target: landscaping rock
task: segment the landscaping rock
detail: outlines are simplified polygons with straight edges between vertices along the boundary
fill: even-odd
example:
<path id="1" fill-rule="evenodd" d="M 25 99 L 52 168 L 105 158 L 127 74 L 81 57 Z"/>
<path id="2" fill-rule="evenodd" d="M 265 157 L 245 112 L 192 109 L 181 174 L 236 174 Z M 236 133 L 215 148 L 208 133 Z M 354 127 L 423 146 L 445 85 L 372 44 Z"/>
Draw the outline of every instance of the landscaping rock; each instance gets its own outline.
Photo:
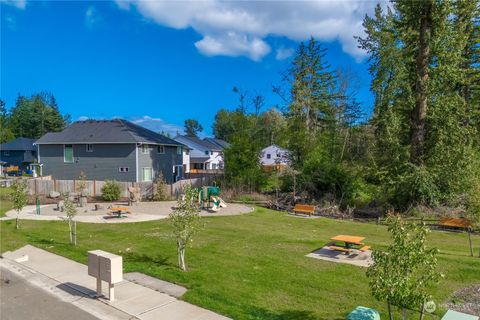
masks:
<path id="1" fill-rule="evenodd" d="M 49 197 L 54 199 L 60 197 L 60 193 L 56 191 L 50 191 L 49 196 Z"/>

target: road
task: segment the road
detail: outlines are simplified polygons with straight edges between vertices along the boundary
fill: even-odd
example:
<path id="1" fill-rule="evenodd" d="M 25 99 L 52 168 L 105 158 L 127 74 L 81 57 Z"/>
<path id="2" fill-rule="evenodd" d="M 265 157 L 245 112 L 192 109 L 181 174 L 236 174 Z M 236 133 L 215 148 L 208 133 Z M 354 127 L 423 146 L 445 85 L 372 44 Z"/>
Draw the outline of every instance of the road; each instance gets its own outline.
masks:
<path id="1" fill-rule="evenodd" d="M 97 318 L 86 312 L 71 304 L 60 300 L 46 291 L 29 283 L 24 279 L 3 268 L 0 268 L 0 319 L 5 320 L 26 320 L 31 319 L 40 320 L 61 319 L 94 320 Z"/>

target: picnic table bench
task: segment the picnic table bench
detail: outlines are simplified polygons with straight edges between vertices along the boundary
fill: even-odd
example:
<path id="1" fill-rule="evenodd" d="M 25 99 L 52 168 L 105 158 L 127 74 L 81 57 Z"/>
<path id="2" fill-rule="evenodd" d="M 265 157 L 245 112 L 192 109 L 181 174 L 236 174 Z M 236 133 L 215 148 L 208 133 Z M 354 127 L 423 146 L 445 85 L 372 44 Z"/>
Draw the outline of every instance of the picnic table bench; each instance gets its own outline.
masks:
<path id="1" fill-rule="evenodd" d="M 310 216 L 314 214 L 315 210 L 315 206 L 302 204 L 296 204 L 293 210 L 295 214 L 300 213 L 308 214 Z"/>
<path id="2" fill-rule="evenodd" d="M 464 218 L 442 218 L 440 221 L 439 225 L 443 227 L 447 227 L 460 228 L 467 229 L 471 227 L 472 226 L 469 220 Z"/>
<path id="3" fill-rule="evenodd" d="M 128 208 L 124 207 L 114 207 L 110 208 L 110 214 L 112 215 L 116 214 L 118 219 L 119 218 L 126 216 L 123 214 L 129 214 L 131 213 Z"/>
<path id="4" fill-rule="evenodd" d="M 365 237 L 345 235 L 338 235 L 333 237 L 329 240 L 335 241 L 333 243 L 329 245 L 329 249 L 336 251 L 339 251 L 348 254 L 350 254 L 353 248 L 353 246 L 362 246 L 359 250 L 363 252 L 364 252 L 370 249 L 370 246 L 366 246 L 362 242 L 365 238 Z M 336 245 L 336 242 L 341 242 L 345 243 L 345 246 L 340 246 Z"/>

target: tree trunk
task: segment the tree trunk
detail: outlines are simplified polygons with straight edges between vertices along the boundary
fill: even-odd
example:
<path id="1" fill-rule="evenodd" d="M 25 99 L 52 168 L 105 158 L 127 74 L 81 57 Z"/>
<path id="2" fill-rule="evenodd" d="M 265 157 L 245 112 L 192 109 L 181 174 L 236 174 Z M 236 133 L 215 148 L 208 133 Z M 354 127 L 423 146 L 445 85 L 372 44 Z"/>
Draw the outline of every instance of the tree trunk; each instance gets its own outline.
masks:
<path id="1" fill-rule="evenodd" d="M 426 133 L 425 124 L 427 113 L 427 84 L 429 77 L 428 68 L 430 57 L 430 40 L 432 25 L 432 18 L 431 14 L 432 8 L 432 0 L 426 0 L 419 3 L 419 10 L 421 10 L 419 37 L 419 46 L 416 64 L 416 104 L 412 116 L 413 127 L 411 139 L 411 153 L 410 158 L 412 163 L 419 165 L 423 164 L 424 148 Z"/>
<path id="2" fill-rule="evenodd" d="M 472 244 L 471 235 L 471 231 L 470 229 L 466 232 L 468 232 L 469 244 L 470 252 L 470 254 L 473 258 L 474 254 Z"/>
<path id="3" fill-rule="evenodd" d="M 407 310 L 406 308 L 402 308 L 402 316 L 403 320 L 407 320 Z"/>
<path id="4" fill-rule="evenodd" d="M 76 229 L 77 231 L 76 226 L 76 221 L 73 221 L 74 225 L 74 232 L 73 230 L 74 234 L 73 235 L 74 243 L 75 247 L 77 244 L 77 234 Z"/>
<path id="5" fill-rule="evenodd" d="M 424 317 L 425 303 L 422 303 L 421 309 L 420 312 L 420 320 L 423 320 Z"/>
<path id="6" fill-rule="evenodd" d="M 391 306 L 389 301 L 387 301 L 387 308 L 389 316 L 389 319 L 392 320 L 393 320 L 393 318 L 391 310 Z"/>
<path id="7" fill-rule="evenodd" d="M 17 212 L 16 223 L 16 229 L 19 229 L 19 212 Z"/>
<path id="8" fill-rule="evenodd" d="M 69 231 L 70 243 L 71 244 L 73 243 L 72 234 L 72 229 L 71 222 L 69 219 L 68 223 L 69 227 Z"/>
<path id="9" fill-rule="evenodd" d="M 180 264 L 181 262 L 180 266 L 182 270 L 183 271 L 187 271 L 187 270 L 185 262 L 185 247 L 182 247 L 180 250 Z"/>

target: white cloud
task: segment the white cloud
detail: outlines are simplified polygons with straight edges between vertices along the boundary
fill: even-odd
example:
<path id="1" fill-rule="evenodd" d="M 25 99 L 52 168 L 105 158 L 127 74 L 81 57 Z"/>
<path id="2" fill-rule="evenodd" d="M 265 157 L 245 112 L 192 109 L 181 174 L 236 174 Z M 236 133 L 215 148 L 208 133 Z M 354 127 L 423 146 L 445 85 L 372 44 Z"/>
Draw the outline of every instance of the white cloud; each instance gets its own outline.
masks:
<path id="1" fill-rule="evenodd" d="M 328 0 L 296 1 L 226 1 L 216 0 L 194 1 L 151 1 L 117 0 L 118 6 L 124 9 L 136 8 L 143 16 L 152 20 L 161 25 L 178 29 L 192 28 L 204 37 L 194 44 L 201 53 L 208 55 L 246 56 L 254 60 L 260 60 L 271 51 L 265 40 L 267 36 L 283 36 L 295 41 L 303 41 L 312 36 L 322 41 L 333 41 L 337 40 L 341 43 L 343 51 L 360 60 L 365 56 L 365 52 L 358 48 L 354 35 L 363 36 L 362 20 L 366 13 L 372 14 L 376 3 L 375 1 L 352 0 L 348 1 Z"/>
<path id="2" fill-rule="evenodd" d="M 156 118 L 146 115 L 140 118 L 133 118 L 130 120 L 134 123 L 156 132 L 161 132 L 163 131 L 170 134 L 173 137 L 177 135 L 177 133 L 183 134 L 183 127 L 173 124 L 171 124 L 160 118 Z"/>
<path id="3" fill-rule="evenodd" d="M 5 4 L 13 6 L 19 9 L 25 9 L 26 7 L 26 0 L 0 0 L 0 3 L 5 3 Z"/>
<path id="4" fill-rule="evenodd" d="M 101 23 L 102 19 L 97 9 L 93 6 L 89 6 L 86 11 L 85 14 L 85 24 L 88 28 L 92 28 Z"/>
<path id="5" fill-rule="evenodd" d="M 278 60 L 282 60 L 286 59 L 290 57 L 294 54 L 294 49 L 292 48 L 287 48 L 281 47 L 276 50 L 276 59 Z"/>
<path id="6" fill-rule="evenodd" d="M 87 116 L 81 116 L 79 117 L 78 117 L 77 121 L 85 121 L 89 119 L 91 119 Z"/>

